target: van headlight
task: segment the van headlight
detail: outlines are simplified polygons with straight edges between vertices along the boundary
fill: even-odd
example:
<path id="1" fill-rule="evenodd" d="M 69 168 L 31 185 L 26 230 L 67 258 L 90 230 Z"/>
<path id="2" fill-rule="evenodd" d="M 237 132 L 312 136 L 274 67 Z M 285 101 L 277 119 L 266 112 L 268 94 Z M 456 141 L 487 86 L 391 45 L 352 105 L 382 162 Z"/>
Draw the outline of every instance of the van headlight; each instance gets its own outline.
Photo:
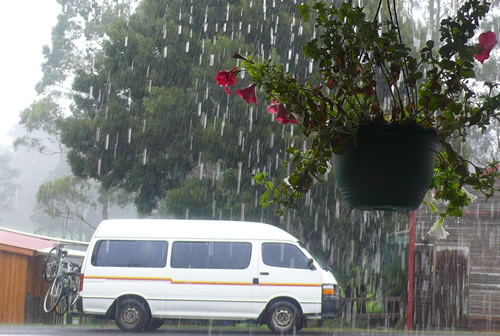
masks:
<path id="1" fill-rule="evenodd" d="M 330 298 L 335 296 L 337 292 L 337 286 L 333 284 L 324 284 L 322 287 L 322 296 L 325 298 Z"/>

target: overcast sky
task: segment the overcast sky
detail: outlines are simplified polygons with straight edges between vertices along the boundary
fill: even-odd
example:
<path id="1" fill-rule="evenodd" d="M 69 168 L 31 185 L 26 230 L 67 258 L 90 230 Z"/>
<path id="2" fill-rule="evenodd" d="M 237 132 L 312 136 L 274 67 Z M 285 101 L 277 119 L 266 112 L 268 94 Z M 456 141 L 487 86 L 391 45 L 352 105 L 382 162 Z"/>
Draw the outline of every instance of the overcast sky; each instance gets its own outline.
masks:
<path id="1" fill-rule="evenodd" d="M 0 107 L 0 145 L 10 145 L 13 139 L 7 134 L 19 120 L 19 113 L 30 105 L 36 97 L 35 86 L 41 78 L 42 48 L 44 44 L 50 45 L 51 30 L 57 21 L 57 16 L 60 11 L 60 7 L 55 0 L 3 0 L 0 12 L 0 39 L 1 43 L 0 60 Z"/>

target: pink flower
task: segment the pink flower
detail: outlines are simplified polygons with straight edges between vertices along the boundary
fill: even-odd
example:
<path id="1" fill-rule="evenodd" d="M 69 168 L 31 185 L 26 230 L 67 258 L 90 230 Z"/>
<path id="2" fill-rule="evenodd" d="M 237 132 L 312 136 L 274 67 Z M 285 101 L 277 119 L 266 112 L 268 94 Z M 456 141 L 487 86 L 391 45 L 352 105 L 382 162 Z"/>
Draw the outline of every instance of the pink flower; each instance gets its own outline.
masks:
<path id="1" fill-rule="evenodd" d="M 229 86 L 235 85 L 237 82 L 236 75 L 237 67 L 234 67 L 234 68 L 228 71 L 218 71 L 217 75 L 216 76 L 216 80 L 218 85 L 223 85 L 225 91 L 228 95 L 232 94 L 230 90 L 229 91 Z"/>
<path id="2" fill-rule="evenodd" d="M 272 114 L 278 113 L 279 105 L 283 105 L 284 104 L 279 104 L 278 100 L 276 99 L 277 98 L 273 99 L 270 105 L 266 108 L 269 113 Z M 284 105 L 283 108 L 284 110 Z"/>
<path id="3" fill-rule="evenodd" d="M 298 120 L 296 118 L 292 113 L 290 119 L 287 115 L 287 112 L 285 107 L 284 104 L 277 102 L 279 101 L 275 98 L 267 108 L 267 111 L 272 114 L 277 114 L 275 118 L 275 120 L 279 122 L 279 123 L 286 124 L 290 123 L 295 124 L 299 124 Z"/>
<path id="4" fill-rule="evenodd" d="M 248 104 L 253 103 L 257 104 L 257 100 L 255 92 L 256 83 L 244 89 L 237 90 L 236 93 L 236 94 L 244 99 Z"/>
<path id="5" fill-rule="evenodd" d="M 497 41 L 495 33 L 491 31 L 489 31 L 484 33 L 480 34 L 479 39 L 479 43 L 477 47 L 479 53 L 474 55 L 475 58 L 482 63 L 487 59 L 489 58 L 491 49 L 497 44 Z"/>

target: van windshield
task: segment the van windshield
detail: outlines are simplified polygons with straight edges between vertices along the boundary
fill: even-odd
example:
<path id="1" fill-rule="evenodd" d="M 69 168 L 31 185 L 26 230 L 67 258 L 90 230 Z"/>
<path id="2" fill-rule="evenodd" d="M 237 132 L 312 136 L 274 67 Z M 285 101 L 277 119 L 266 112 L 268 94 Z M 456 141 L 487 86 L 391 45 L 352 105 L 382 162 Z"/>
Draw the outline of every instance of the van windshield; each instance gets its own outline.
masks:
<path id="1" fill-rule="evenodd" d="M 316 255 L 306 248 L 302 242 L 298 241 L 298 244 L 311 255 L 311 256 L 319 265 L 322 269 L 329 271 L 331 271 Z"/>

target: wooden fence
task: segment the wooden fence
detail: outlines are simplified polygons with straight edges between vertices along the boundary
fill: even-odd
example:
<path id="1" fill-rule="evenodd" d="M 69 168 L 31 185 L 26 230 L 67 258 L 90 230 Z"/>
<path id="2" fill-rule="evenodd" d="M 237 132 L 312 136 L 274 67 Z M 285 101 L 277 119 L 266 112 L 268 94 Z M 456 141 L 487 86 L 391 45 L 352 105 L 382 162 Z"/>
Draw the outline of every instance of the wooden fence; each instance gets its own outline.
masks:
<path id="1" fill-rule="evenodd" d="M 349 323 L 358 319 L 367 320 L 369 324 L 373 323 L 378 324 L 382 323 L 386 326 L 391 326 L 397 324 L 405 318 L 406 314 L 406 307 L 401 301 L 401 297 L 383 297 L 381 298 L 373 297 L 371 298 L 344 298 L 342 305 L 342 318 Z M 366 307 L 369 302 L 377 302 L 381 307 L 381 312 L 367 312 Z"/>

